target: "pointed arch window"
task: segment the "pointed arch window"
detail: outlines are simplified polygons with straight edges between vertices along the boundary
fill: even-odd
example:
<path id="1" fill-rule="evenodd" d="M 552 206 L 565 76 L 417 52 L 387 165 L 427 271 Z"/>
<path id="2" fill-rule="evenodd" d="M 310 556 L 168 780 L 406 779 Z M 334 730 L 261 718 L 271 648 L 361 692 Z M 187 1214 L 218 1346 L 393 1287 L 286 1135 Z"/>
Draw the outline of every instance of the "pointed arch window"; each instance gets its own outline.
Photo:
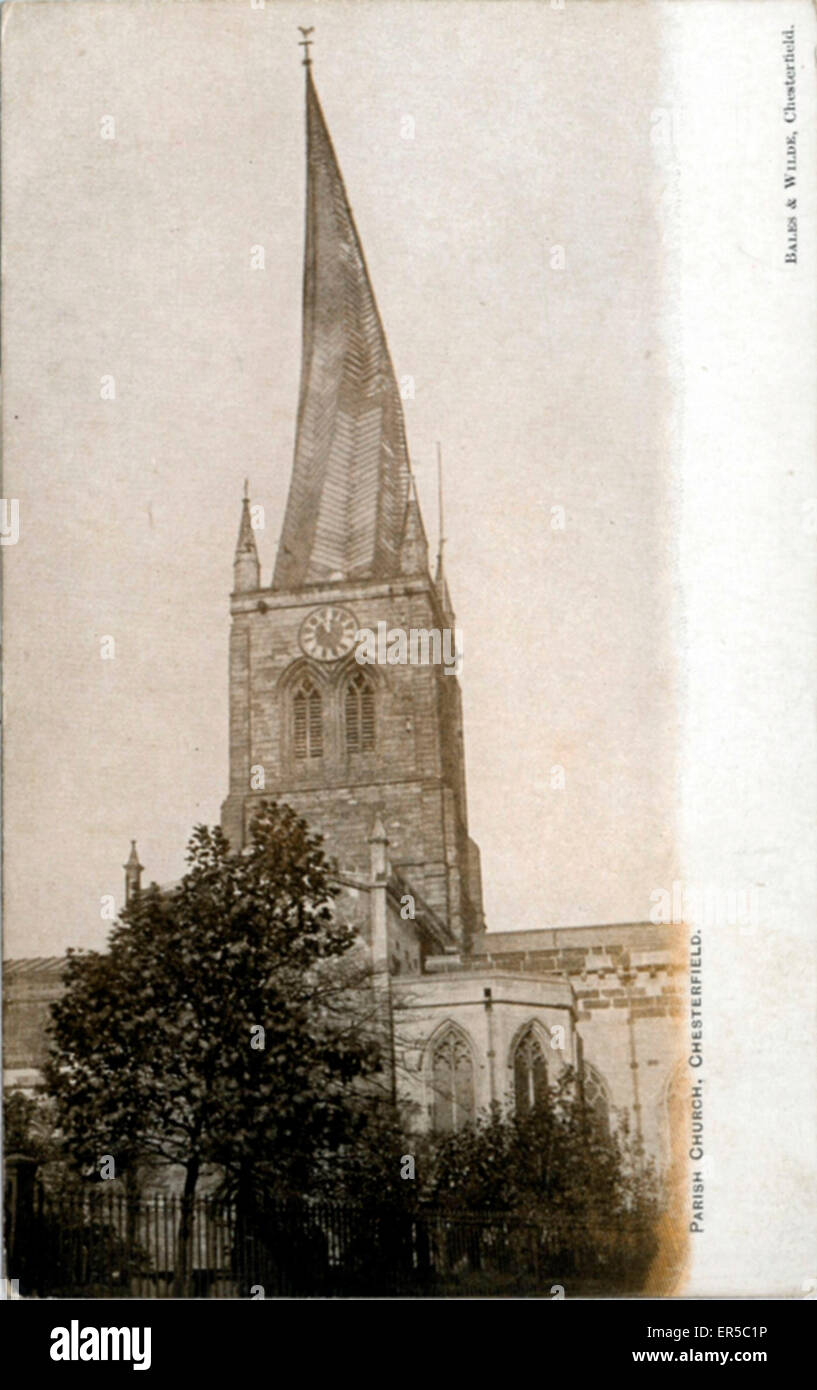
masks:
<path id="1" fill-rule="evenodd" d="M 538 1106 L 544 1103 L 547 1097 L 547 1068 L 544 1050 L 534 1028 L 529 1028 L 519 1040 L 514 1051 L 513 1063 L 515 1108 L 518 1115 L 525 1116 L 529 1114 Z"/>
<path id="2" fill-rule="evenodd" d="M 448 1133 L 456 1131 L 473 1120 L 475 1116 L 474 1071 L 472 1051 L 466 1037 L 454 1028 L 449 1028 L 435 1045 L 432 1054 L 433 1115 L 433 1130 L 438 1133 Z"/>
<path id="3" fill-rule="evenodd" d="M 345 733 L 346 749 L 348 753 L 354 753 L 372 751 L 375 745 L 375 692 L 370 678 L 360 670 L 350 680 L 346 688 L 344 712 L 345 716 Z"/>
<path id="4" fill-rule="evenodd" d="M 321 694 L 311 677 L 304 676 L 293 693 L 293 739 L 295 758 L 301 760 L 320 758 L 323 754 L 323 726 Z"/>
<path id="5" fill-rule="evenodd" d="M 583 1092 L 585 1104 L 595 1115 L 604 1130 L 609 1132 L 610 1112 L 608 1091 L 605 1081 L 599 1072 L 593 1067 L 586 1063 L 583 1068 L 582 1077 Z"/>

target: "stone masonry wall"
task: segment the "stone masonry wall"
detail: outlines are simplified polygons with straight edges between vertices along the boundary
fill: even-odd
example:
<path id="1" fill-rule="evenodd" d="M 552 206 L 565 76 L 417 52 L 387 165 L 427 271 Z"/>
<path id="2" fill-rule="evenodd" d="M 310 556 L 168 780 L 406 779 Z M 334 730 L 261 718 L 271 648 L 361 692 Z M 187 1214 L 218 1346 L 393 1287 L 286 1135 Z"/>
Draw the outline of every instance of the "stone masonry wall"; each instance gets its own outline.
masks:
<path id="1" fill-rule="evenodd" d="M 569 977 L 575 993 L 585 1062 L 600 1075 L 613 1108 L 627 1110 L 648 1151 L 663 1165 L 669 1158 L 667 1094 L 689 1047 L 685 1029 L 687 1010 L 687 966 L 676 927 L 640 923 L 523 932 L 484 933 L 475 945 L 474 964 L 492 964 L 522 973 L 559 972 Z"/>
<path id="2" fill-rule="evenodd" d="M 267 591 L 234 597 L 230 655 L 230 791 L 222 812 L 222 826 L 233 844 L 245 840 L 254 802 L 267 795 L 289 802 L 326 836 L 328 848 L 345 872 L 363 872 L 368 862 L 368 839 L 375 810 L 382 816 L 390 840 L 389 858 L 415 882 L 429 903 L 459 933 L 479 928 L 481 908 L 477 853 L 468 841 L 460 703 L 456 676 L 444 676 L 440 665 L 377 665 L 366 668 L 377 686 L 376 748 L 368 753 L 347 754 L 343 734 L 343 693 L 347 679 L 359 669 L 352 654 L 338 662 L 306 662 L 299 649 L 301 623 L 313 608 L 327 602 L 351 608 L 360 627 L 376 631 L 380 622 L 407 630 L 440 628 L 442 620 L 431 581 L 418 578 L 393 585 L 366 583 L 337 585 L 284 596 Z M 295 759 L 287 715 L 289 694 L 304 669 L 318 684 L 323 698 L 324 756 L 304 761 Z M 264 787 L 251 787 L 252 770 L 263 768 Z"/>

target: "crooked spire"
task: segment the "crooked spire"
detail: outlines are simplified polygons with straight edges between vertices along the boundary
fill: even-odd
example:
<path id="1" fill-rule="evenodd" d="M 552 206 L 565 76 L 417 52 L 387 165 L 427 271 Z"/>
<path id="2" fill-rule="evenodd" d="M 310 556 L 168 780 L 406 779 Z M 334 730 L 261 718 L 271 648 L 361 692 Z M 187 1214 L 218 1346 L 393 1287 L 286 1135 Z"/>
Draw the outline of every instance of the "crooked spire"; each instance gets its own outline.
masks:
<path id="1" fill-rule="evenodd" d="M 234 560 L 234 593 L 256 591 L 260 586 L 260 568 L 254 532 L 252 527 L 248 484 L 245 479 L 240 525 Z"/>
<path id="2" fill-rule="evenodd" d="M 302 361 L 294 466 L 273 579 L 274 589 L 295 589 L 307 584 L 360 577 L 391 578 L 401 574 L 401 552 L 409 498 L 410 469 L 401 400 L 385 336 L 344 184 L 315 88 L 306 47 L 306 104 L 307 178 Z"/>

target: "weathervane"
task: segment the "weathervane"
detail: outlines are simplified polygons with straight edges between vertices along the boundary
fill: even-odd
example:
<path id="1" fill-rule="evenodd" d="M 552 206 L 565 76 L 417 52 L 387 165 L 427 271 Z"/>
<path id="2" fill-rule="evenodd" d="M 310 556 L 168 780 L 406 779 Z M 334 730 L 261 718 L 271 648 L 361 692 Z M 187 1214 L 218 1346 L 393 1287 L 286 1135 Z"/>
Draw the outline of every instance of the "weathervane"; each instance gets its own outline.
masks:
<path id="1" fill-rule="evenodd" d="M 302 40 L 298 43 L 304 50 L 304 55 L 303 66 L 307 68 L 311 67 L 311 59 L 309 55 L 309 49 L 314 41 L 310 40 L 308 36 L 314 31 L 314 25 L 307 28 L 298 25 L 299 30 L 303 36 Z"/>

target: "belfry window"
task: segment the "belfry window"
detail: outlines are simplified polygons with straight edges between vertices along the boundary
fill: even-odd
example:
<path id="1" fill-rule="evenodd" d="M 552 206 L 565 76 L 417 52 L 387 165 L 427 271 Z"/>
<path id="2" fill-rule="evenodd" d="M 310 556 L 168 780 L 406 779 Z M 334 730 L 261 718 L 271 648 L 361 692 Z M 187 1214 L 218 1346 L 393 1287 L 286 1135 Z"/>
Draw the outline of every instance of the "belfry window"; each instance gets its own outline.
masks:
<path id="1" fill-rule="evenodd" d="M 296 759 L 303 760 L 318 758 L 323 755 L 323 728 L 321 695 L 311 678 L 305 677 L 296 688 L 293 697 L 294 729 L 294 750 Z"/>
<path id="2" fill-rule="evenodd" d="M 346 689 L 345 702 L 345 728 L 346 748 L 348 753 L 366 752 L 374 749 L 375 741 L 375 693 L 370 679 L 362 672 L 357 672 L 350 680 Z"/>
<path id="3" fill-rule="evenodd" d="M 528 1115 L 547 1099 L 547 1068 L 543 1048 L 534 1030 L 530 1027 L 520 1039 L 514 1051 L 513 1061 L 515 1106 L 517 1114 L 521 1116 Z"/>

